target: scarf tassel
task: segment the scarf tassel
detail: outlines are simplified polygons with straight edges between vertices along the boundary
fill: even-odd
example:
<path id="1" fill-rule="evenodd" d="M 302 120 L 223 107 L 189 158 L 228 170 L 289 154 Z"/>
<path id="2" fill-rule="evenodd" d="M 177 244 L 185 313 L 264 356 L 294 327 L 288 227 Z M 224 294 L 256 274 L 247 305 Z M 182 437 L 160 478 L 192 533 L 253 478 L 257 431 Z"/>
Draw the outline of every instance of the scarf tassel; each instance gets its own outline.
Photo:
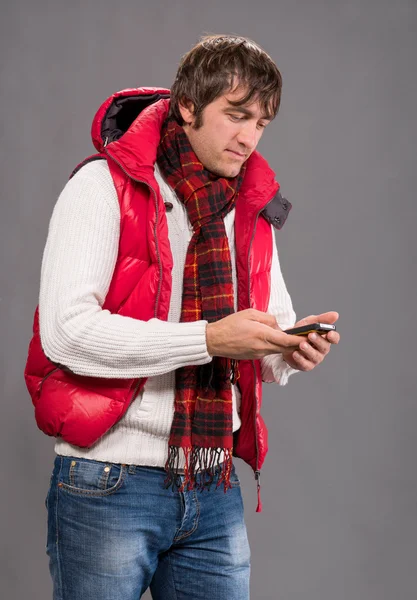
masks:
<path id="1" fill-rule="evenodd" d="M 230 380 L 232 385 L 235 385 L 238 380 L 240 377 L 240 373 L 238 363 L 239 362 L 235 359 L 231 359 L 230 376 Z"/>
<path id="2" fill-rule="evenodd" d="M 176 488 L 180 492 L 196 489 L 202 491 L 205 489 L 209 490 L 217 477 L 216 488 L 223 484 L 225 493 L 231 487 L 230 478 L 233 465 L 232 458 L 232 449 L 209 448 L 199 447 L 187 447 L 169 446 L 168 453 L 168 458 L 165 467 L 167 474 L 164 484 L 166 488 L 172 487 L 173 492 Z M 184 457 L 184 472 L 182 476 L 179 474 L 180 454 L 182 450 Z"/>

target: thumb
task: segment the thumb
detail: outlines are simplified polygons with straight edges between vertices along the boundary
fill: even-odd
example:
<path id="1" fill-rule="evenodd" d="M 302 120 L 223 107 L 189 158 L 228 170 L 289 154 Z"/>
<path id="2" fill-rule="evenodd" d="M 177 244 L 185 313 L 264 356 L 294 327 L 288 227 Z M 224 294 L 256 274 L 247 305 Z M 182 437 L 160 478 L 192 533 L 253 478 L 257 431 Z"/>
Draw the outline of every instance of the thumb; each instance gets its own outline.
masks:
<path id="1" fill-rule="evenodd" d="M 326 323 L 331 324 L 335 323 L 339 319 L 339 314 L 333 310 L 328 312 L 317 315 L 310 315 L 304 318 L 295 324 L 295 326 L 299 326 L 308 325 L 318 322 Z"/>
<path id="2" fill-rule="evenodd" d="M 306 317 L 295 323 L 294 327 L 302 326 L 311 324 L 315 323 L 319 321 L 319 319 L 318 315 L 311 315 L 307 317 Z"/>
<path id="3" fill-rule="evenodd" d="M 318 318 L 318 322 L 328 323 L 329 324 L 333 324 L 338 320 L 339 316 L 338 312 L 332 311 L 328 311 L 330 312 L 323 313 L 319 315 L 318 314 L 317 320 Z"/>

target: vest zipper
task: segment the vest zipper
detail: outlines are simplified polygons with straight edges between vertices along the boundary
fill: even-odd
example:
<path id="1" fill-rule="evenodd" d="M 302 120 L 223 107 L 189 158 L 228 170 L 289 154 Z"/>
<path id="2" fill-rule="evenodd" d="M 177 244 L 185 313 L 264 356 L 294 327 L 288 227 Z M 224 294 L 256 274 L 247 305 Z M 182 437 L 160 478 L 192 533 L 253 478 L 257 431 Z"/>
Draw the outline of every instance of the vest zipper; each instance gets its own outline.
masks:
<path id="1" fill-rule="evenodd" d="M 257 486 L 257 496 L 258 502 L 256 512 L 262 512 L 262 504 L 260 494 L 261 487 L 260 480 L 261 470 L 258 468 L 259 464 L 258 430 L 257 421 L 257 415 L 258 403 L 256 391 L 257 379 L 255 363 L 252 359 L 252 364 L 254 372 L 254 395 L 255 401 L 254 422 L 255 438 L 256 460 L 254 475 Z M 248 251 L 248 266 L 247 270 L 248 276 L 248 306 L 250 306 L 250 255 L 251 249 L 255 235 L 257 223 L 260 215 L 268 203 L 260 210 L 258 212 L 256 216 L 252 235 L 250 241 Z"/>
<path id="2" fill-rule="evenodd" d="M 142 180 L 135 178 L 129 174 L 119 161 L 114 158 L 105 148 L 104 153 L 119 166 L 119 167 L 125 174 L 128 177 L 134 181 L 142 184 L 148 187 L 153 194 L 155 203 L 156 215 L 154 230 L 154 234 L 159 273 L 159 280 L 154 313 L 155 318 L 157 318 L 158 308 L 162 285 L 162 264 L 160 256 L 158 239 L 157 236 L 157 226 L 159 219 L 159 211 L 157 195 L 153 187 L 148 183 Z M 140 384 L 141 380 L 139 379 L 136 384 L 133 391 L 132 399 L 134 399 Z M 105 138 L 104 149 L 106 146 L 109 138 Z"/>
<path id="3" fill-rule="evenodd" d="M 159 210 L 156 192 L 152 186 L 148 183 L 142 180 L 135 178 L 129 174 L 119 161 L 114 158 L 108 151 L 109 150 L 104 150 L 104 153 L 108 155 L 120 168 L 125 174 L 127 176 L 134 181 L 142 184 L 146 186 L 150 189 L 153 194 L 155 203 L 156 214 L 156 218 L 154 228 L 154 234 L 156 249 L 156 253 L 158 262 L 159 274 L 160 275 L 155 305 L 155 309 L 154 314 L 155 318 L 157 318 L 158 307 L 160 296 L 162 284 L 162 263 L 160 257 L 158 240 L 156 231 L 159 218 Z M 105 142 L 105 146 L 106 146 L 108 138 L 106 138 Z"/>
<path id="4" fill-rule="evenodd" d="M 257 420 L 257 416 L 258 404 L 256 388 L 257 388 L 257 377 L 255 364 L 254 360 L 251 361 L 254 373 L 254 397 L 255 401 L 254 420 L 255 441 L 256 461 L 255 470 L 254 474 L 257 487 L 258 504 L 255 512 L 261 512 L 262 508 L 260 500 L 260 470 L 258 469 L 259 463 L 258 431 Z M 250 308 L 250 257 L 251 249 L 255 235 L 258 218 L 262 211 L 259 211 L 256 216 L 252 234 L 249 245 L 248 252 L 248 266 L 247 270 L 248 276 L 248 305 Z"/>

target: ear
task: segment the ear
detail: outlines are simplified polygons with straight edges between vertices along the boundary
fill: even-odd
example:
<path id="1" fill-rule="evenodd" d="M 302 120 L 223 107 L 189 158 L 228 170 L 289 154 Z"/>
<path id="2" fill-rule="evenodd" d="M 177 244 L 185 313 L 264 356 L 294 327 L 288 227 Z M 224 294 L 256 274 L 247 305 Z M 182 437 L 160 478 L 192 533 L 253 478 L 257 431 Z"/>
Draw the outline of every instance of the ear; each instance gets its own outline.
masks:
<path id="1" fill-rule="evenodd" d="M 194 113 L 194 106 L 192 102 L 188 99 L 184 97 L 178 103 L 178 107 L 183 120 L 184 124 L 192 126 L 195 120 Z"/>

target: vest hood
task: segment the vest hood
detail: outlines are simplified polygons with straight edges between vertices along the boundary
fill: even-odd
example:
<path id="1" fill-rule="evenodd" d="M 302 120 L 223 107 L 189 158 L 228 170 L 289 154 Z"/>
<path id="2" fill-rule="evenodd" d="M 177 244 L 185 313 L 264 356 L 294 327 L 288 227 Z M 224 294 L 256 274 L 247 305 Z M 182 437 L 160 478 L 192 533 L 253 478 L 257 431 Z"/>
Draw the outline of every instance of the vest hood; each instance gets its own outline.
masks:
<path id="1" fill-rule="evenodd" d="M 115 158 L 128 175 L 138 180 L 153 181 L 153 172 L 161 128 L 169 110 L 170 90 L 165 88 L 143 87 L 122 90 L 111 95 L 99 108 L 93 120 L 91 133 L 94 146 L 100 152 L 105 151 L 110 157 Z M 276 229 L 281 229 L 292 206 L 279 192 L 280 188 L 273 171 L 259 152 L 254 151 L 248 159 L 246 172 L 239 196 L 245 198 L 245 206 L 247 211 L 256 213 L 266 207 L 265 217 Z"/>
<path id="2" fill-rule="evenodd" d="M 110 143 L 119 140 L 131 127 L 134 122 L 141 116 L 141 121 L 146 115 L 143 111 L 162 99 L 169 99 L 170 94 L 170 90 L 165 88 L 147 87 L 140 88 L 131 88 L 119 91 L 110 96 L 99 108 L 94 117 L 91 130 L 92 141 L 96 149 L 100 152 Z"/>

